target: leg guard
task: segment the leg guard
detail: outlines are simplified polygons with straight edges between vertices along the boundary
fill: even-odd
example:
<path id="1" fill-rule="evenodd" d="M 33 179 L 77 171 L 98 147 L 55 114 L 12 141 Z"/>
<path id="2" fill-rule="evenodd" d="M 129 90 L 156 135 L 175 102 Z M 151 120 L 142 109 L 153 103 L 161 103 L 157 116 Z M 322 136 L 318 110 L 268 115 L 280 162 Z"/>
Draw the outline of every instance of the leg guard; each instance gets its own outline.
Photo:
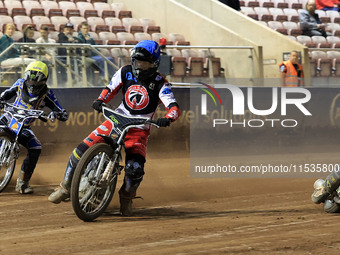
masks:
<path id="1" fill-rule="evenodd" d="M 28 153 L 26 158 L 24 159 L 19 176 L 20 179 L 26 181 L 24 182 L 28 182 L 30 179 L 33 173 L 39 158 L 41 151 L 41 149 L 28 149 Z"/>
<path id="2" fill-rule="evenodd" d="M 336 190 L 339 187 L 340 183 L 340 172 L 338 171 L 334 171 L 330 174 L 329 174 L 325 180 L 325 188 L 326 192 L 330 193 L 330 194 Z"/>
<path id="3" fill-rule="evenodd" d="M 124 182 L 119 192 L 120 197 L 125 197 L 123 198 L 131 199 L 135 197 L 136 195 L 137 188 L 138 188 L 143 178 L 144 172 L 144 167 L 145 159 L 142 155 L 136 154 L 128 154 L 126 157 L 125 173 Z"/>
<path id="4" fill-rule="evenodd" d="M 71 187 L 72 180 L 75 169 L 81 157 L 84 153 L 89 147 L 89 146 L 82 142 L 74 149 L 69 159 L 66 169 L 63 181 L 62 180 L 61 185 L 65 190 L 69 191 Z"/>

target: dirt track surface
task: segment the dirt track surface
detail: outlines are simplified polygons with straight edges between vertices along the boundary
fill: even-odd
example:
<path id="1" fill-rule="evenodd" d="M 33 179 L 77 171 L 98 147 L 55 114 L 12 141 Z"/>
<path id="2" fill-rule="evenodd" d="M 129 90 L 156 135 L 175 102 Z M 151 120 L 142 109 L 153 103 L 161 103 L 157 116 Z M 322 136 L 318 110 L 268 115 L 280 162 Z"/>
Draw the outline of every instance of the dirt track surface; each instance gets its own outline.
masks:
<path id="1" fill-rule="evenodd" d="M 107 212 L 93 223 L 85 223 L 78 219 L 73 212 L 71 203 L 52 204 L 47 201 L 48 196 L 62 179 L 68 155 L 55 156 L 42 156 L 32 182 L 36 192 L 32 195 L 20 195 L 14 192 L 13 185 L 0 194 L 0 254 L 340 254 L 340 244 L 338 240 L 340 225 L 338 216 L 324 213 L 322 207 L 311 203 L 310 198 L 314 179 L 192 179 L 189 175 L 189 159 L 186 154 L 168 159 L 163 156 L 160 161 L 154 154 L 149 155 L 146 167 L 147 172 L 138 194 L 145 199 L 134 201 L 135 213 L 131 218 L 121 217 L 118 213 L 118 201 L 116 195 Z M 18 176 L 16 171 L 14 179 Z"/>

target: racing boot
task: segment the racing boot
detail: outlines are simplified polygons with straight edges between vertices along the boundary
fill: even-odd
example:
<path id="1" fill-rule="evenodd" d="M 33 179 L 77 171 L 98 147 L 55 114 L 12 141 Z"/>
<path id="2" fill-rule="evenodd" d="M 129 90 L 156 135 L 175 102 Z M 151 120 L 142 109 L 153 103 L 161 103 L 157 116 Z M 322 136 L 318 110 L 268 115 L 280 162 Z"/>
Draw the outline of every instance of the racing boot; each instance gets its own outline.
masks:
<path id="1" fill-rule="evenodd" d="M 21 171 L 18 177 L 15 189 L 18 193 L 23 194 L 32 194 L 33 192 L 33 188 L 29 185 L 29 181 L 31 177 L 31 174 L 23 173 L 25 172 Z"/>
<path id="2" fill-rule="evenodd" d="M 132 211 L 132 199 L 122 187 L 119 191 L 120 203 L 120 212 L 122 216 L 127 216 L 127 217 L 131 216 L 133 212 Z"/>
<path id="3" fill-rule="evenodd" d="M 64 201 L 70 198 L 70 193 L 64 188 L 63 188 L 61 184 L 60 186 L 55 189 L 54 192 L 52 192 L 48 198 L 49 201 L 53 203 L 58 204 L 62 201 Z"/>
<path id="4" fill-rule="evenodd" d="M 340 183 L 340 175 L 339 171 L 335 171 L 330 174 L 330 176 L 329 174 L 325 180 L 319 179 L 314 183 L 314 191 L 311 197 L 313 202 L 317 204 L 319 204 L 325 202 L 328 197 L 339 187 Z"/>

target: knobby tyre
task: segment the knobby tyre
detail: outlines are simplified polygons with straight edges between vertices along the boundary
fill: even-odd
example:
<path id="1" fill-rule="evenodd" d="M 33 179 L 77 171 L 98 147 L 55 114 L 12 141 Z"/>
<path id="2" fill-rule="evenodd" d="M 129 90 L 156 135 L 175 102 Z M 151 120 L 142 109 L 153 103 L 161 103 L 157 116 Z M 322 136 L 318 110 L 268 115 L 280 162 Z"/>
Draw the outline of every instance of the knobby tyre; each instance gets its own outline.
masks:
<path id="1" fill-rule="evenodd" d="M 112 199 L 115 190 L 117 179 L 117 175 L 108 183 L 102 183 L 100 180 L 107 165 L 110 159 L 112 159 L 114 151 L 108 144 L 100 143 L 92 146 L 85 152 L 79 161 L 75 170 L 71 186 L 71 199 L 74 212 L 82 221 L 92 221 L 101 215 L 106 210 Z M 102 162 L 102 167 L 98 168 Z M 115 172 L 114 168 L 113 172 Z"/>
<path id="2" fill-rule="evenodd" d="M 3 131 L 0 131 L 0 193 L 5 189 L 10 182 L 14 172 L 16 162 L 16 158 L 13 154 L 15 150 L 10 150 L 14 141 L 12 137 L 7 133 Z"/>

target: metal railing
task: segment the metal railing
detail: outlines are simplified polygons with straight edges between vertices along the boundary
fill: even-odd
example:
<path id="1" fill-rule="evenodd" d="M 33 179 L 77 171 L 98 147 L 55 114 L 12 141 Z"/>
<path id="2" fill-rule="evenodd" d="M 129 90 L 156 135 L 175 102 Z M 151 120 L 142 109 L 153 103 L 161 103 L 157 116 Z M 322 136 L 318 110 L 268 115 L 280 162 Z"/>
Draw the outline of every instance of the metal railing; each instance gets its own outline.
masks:
<path id="1" fill-rule="evenodd" d="M 108 83 L 113 74 L 108 72 L 109 67 L 116 71 L 121 67 L 109 60 L 109 54 L 105 54 L 105 50 L 109 50 L 114 48 L 123 49 L 131 49 L 136 45 L 96 45 L 73 43 L 13 43 L 0 54 L 0 58 L 14 48 L 20 52 L 22 61 L 20 65 L 14 66 L 1 66 L 1 81 L 3 75 L 9 70 L 15 70 L 23 78 L 25 67 L 25 63 L 24 59 L 28 49 L 35 52 L 34 59 L 39 60 L 43 60 L 46 53 L 48 52 L 52 52 L 50 60 L 48 64 L 50 71 L 50 75 L 51 79 L 50 84 L 51 87 L 81 87 L 96 86 L 96 84 L 88 79 L 89 74 L 89 70 L 86 65 L 87 58 L 89 57 L 87 53 L 89 52 L 100 57 L 104 61 L 103 79 Z M 255 79 L 255 68 L 258 64 L 255 59 L 254 54 L 254 47 L 250 46 L 203 46 L 167 45 L 167 49 L 207 49 L 208 51 L 207 57 L 209 62 L 208 75 L 206 78 L 206 82 L 215 83 L 215 79 L 212 66 L 213 66 L 212 60 L 214 56 L 211 50 L 249 50 L 248 58 L 250 59 L 250 79 Z M 66 55 L 58 55 L 58 49 L 66 49 Z M 126 58 L 127 56 L 122 53 L 118 58 Z M 167 78 L 171 81 L 171 75 Z M 99 84 L 100 86 L 104 86 L 106 84 Z M 60 82 L 61 79 L 65 82 Z"/>

